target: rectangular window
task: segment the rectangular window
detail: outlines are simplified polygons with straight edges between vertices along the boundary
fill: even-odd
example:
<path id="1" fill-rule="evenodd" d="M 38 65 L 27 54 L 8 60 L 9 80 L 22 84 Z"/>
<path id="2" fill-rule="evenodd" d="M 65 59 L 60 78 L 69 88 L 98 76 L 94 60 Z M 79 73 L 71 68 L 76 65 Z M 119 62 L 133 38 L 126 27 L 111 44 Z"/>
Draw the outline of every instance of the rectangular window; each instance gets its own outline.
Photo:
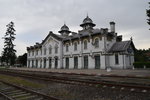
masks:
<path id="1" fill-rule="evenodd" d="M 84 69 L 87 69 L 88 67 L 88 56 L 84 56 Z"/>
<path id="2" fill-rule="evenodd" d="M 40 68 L 42 68 L 42 60 L 40 60 Z"/>
<path id="3" fill-rule="evenodd" d="M 38 49 L 36 52 L 36 55 L 38 55 Z"/>
<path id="4" fill-rule="evenodd" d="M 46 58 L 44 58 L 44 68 L 46 68 Z"/>
<path id="5" fill-rule="evenodd" d="M 69 58 L 67 56 L 66 61 L 66 69 L 69 69 Z"/>
<path id="6" fill-rule="evenodd" d="M 44 55 L 46 55 L 46 47 L 44 50 Z"/>
<path id="7" fill-rule="evenodd" d="M 38 60 L 36 60 L 36 66 L 34 67 L 38 68 Z"/>
<path id="8" fill-rule="evenodd" d="M 32 51 L 32 56 L 34 56 L 34 51 Z"/>
<path id="9" fill-rule="evenodd" d="M 55 47 L 55 52 L 57 55 L 58 51 L 58 47 Z"/>
<path id="10" fill-rule="evenodd" d="M 78 67 L 78 57 L 74 57 L 74 68 L 77 69 Z"/>
<path id="11" fill-rule="evenodd" d="M 74 51 L 78 50 L 77 49 L 77 43 L 74 43 Z"/>
<path id="12" fill-rule="evenodd" d="M 34 68 L 34 60 L 32 60 L 32 68 Z"/>
<path id="13" fill-rule="evenodd" d="M 118 54 L 115 54 L 115 64 L 119 64 L 119 58 Z"/>
<path id="14" fill-rule="evenodd" d="M 58 58 L 55 58 L 55 67 L 57 70 L 58 64 Z"/>
<path id="15" fill-rule="evenodd" d="M 70 51 L 69 50 L 69 46 L 67 44 L 66 46 L 66 52 Z"/>
<path id="16" fill-rule="evenodd" d="M 53 53 L 52 52 L 52 48 L 50 46 L 49 50 L 49 54 Z"/>
<path id="17" fill-rule="evenodd" d="M 28 62 L 28 67 L 30 67 L 30 59 Z"/>
<path id="18" fill-rule="evenodd" d="M 49 68 L 53 67 L 52 66 L 52 60 L 53 59 L 49 58 Z"/>
<path id="19" fill-rule="evenodd" d="M 42 54 L 42 48 L 41 50 L 41 56 Z"/>

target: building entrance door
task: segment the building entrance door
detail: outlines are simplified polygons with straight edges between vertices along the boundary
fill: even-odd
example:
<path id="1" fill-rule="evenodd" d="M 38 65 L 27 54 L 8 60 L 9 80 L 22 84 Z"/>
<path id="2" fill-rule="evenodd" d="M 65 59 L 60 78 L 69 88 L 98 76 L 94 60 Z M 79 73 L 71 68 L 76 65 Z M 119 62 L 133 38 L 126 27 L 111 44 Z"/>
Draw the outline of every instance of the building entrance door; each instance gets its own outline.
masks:
<path id="1" fill-rule="evenodd" d="M 95 60 L 95 69 L 100 69 L 100 55 L 96 55 L 94 56 Z"/>

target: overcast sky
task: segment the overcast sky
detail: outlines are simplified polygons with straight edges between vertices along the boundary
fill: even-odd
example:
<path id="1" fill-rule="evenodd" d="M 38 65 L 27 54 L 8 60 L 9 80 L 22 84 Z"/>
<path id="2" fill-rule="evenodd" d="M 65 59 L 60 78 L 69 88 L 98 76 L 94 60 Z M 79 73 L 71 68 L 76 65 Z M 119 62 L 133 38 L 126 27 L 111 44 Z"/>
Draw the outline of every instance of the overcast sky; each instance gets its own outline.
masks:
<path id="1" fill-rule="evenodd" d="M 6 29 L 6 25 L 11 21 L 15 22 L 16 36 L 16 40 L 14 41 L 15 47 L 17 51 L 17 55 L 21 55 L 26 52 L 26 47 L 29 46 L 34 45 L 36 41 L 37 42 L 41 42 L 47 35 L 49 31 L 52 31 L 57 34 L 60 29 L 60 28 L 64 23 L 65 22 L 70 29 L 71 31 L 75 31 L 76 32 L 82 28 L 79 26 L 88 13 L 89 16 L 97 26 L 94 28 L 110 28 L 109 23 L 110 21 L 114 21 L 116 24 L 116 31 L 119 35 L 123 35 L 123 40 L 129 40 L 131 36 L 132 38 L 136 48 L 139 49 L 145 49 L 150 48 L 150 30 L 148 30 L 150 27 L 147 23 L 146 20 L 147 18 L 146 13 L 146 9 L 148 9 L 148 0 L 0 0 L 0 54 L 2 51 L 4 46 L 3 42 L 5 41 L 1 38 L 5 35 Z"/>

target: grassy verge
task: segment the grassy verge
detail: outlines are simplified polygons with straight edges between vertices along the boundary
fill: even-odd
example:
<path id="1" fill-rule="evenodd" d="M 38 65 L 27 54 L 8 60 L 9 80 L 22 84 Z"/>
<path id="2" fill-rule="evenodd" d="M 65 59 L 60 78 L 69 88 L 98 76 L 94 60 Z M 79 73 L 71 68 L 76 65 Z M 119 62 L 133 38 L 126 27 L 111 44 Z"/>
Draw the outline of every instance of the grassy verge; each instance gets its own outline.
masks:
<path id="1" fill-rule="evenodd" d="M 19 77 L 16 77 L 5 75 L 0 74 L 0 80 L 1 80 L 11 83 L 21 86 L 32 88 L 42 88 L 46 86 L 43 84 L 38 83 L 31 81 L 23 79 Z"/>

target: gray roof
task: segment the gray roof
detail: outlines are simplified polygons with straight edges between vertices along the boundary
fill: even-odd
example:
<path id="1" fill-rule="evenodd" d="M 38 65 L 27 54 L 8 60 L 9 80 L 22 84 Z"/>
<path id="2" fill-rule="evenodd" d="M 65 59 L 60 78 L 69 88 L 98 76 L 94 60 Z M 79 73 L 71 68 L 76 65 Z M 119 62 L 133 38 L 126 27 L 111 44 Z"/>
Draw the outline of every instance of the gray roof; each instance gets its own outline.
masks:
<path id="1" fill-rule="evenodd" d="M 101 30 L 99 29 L 88 29 L 86 30 L 82 30 L 78 32 L 78 33 L 64 38 L 63 40 L 66 41 L 72 39 L 80 38 L 85 37 L 91 35 L 101 34 Z"/>
<path id="2" fill-rule="evenodd" d="M 119 42 L 114 43 L 112 47 L 110 48 L 109 52 L 118 52 L 125 51 L 130 47 L 128 46 L 132 45 L 134 50 L 135 48 L 133 43 L 130 39 L 129 41 L 125 41 Z"/>

